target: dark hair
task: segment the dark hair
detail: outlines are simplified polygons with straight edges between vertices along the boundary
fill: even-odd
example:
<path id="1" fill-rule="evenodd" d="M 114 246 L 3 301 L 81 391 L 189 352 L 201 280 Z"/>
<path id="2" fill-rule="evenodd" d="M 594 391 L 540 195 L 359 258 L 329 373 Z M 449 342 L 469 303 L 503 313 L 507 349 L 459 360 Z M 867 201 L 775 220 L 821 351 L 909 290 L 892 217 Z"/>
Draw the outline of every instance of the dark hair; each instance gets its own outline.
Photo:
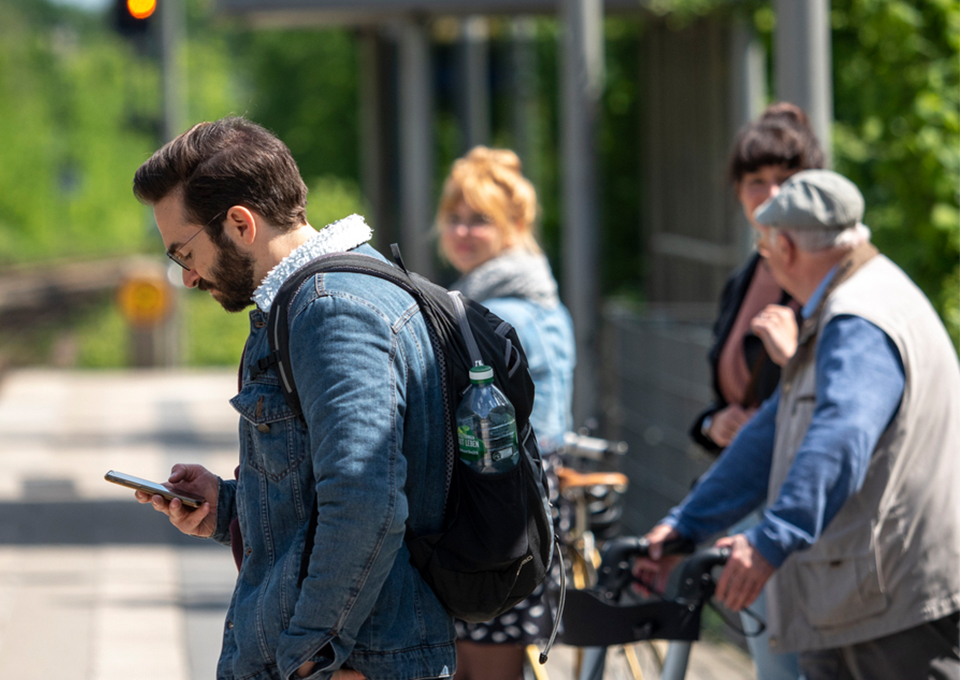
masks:
<path id="1" fill-rule="evenodd" d="M 757 120 L 742 128 L 735 139 L 728 166 L 728 172 L 731 182 L 738 183 L 747 172 L 754 172 L 764 166 L 773 165 L 782 165 L 792 169 L 802 170 L 823 168 L 825 163 L 824 154 L 803 110 L 791 103 L 779 102 L 770 105 Z"/>
<path id="2" fill-rule="evenodd" d="M 159 149 L 135 173 L 133 188 L 135 196 L 143 203 L 155 204 L 176 190 L 181 189 L 186 219 L 196 224 L 210 225 L 208 232 L 216 242 L 222 234 L 222 221 L 231 206 L 240 205 L 257 211 L 276 227 L 284 231 L 306 222 L 306 204 L 307 188 L 289 149 L 274 135 L 259 125 L 240 117 L 227 117 L 214 122 L 199 123 Z"/>

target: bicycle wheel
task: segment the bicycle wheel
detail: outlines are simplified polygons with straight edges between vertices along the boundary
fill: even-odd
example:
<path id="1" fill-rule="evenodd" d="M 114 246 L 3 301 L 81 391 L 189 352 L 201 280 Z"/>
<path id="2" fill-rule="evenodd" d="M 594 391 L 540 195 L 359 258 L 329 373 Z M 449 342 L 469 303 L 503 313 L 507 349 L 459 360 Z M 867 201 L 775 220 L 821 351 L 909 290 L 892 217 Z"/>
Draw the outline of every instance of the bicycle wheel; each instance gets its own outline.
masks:
<path id="1" fill-rule="evenodd" d="M 626 645 L 610 647 L 607 651 L 605 669 L 603 680 L 660 680 L 666 651 L 666 643 L 659 641 L 643 641 Z"/>

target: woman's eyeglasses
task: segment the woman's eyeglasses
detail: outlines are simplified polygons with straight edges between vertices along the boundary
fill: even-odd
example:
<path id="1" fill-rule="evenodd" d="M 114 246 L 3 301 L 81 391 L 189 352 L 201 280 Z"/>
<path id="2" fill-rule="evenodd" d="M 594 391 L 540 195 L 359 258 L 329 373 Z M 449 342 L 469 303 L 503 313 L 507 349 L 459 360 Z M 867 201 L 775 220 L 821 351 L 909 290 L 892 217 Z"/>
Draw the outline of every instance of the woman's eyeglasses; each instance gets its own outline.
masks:
<path id="1" fill-rule="evenodd" d="M 492 219 L 486 215 L 478 213 L 473 213 L 467 216 L 462 216 L 451 214 L 446 217 L 445 224 L 448 229 L 455 229 L 461 225 L 469 229 L 477 229 L 492 226 L 494 223 Z"/>

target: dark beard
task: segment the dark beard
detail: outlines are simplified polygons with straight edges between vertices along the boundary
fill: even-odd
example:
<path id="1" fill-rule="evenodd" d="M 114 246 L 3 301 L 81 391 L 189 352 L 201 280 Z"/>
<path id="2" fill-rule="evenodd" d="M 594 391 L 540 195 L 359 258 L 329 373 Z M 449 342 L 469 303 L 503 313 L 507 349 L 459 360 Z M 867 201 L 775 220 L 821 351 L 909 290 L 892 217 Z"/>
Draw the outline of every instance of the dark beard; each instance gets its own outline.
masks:
<path id="1" fill-rule="evenodd" d="M 253 257 L 241 253 L 234 243 L 225 238 L 219 243 L 214 239 L 217 250 L 217 260 L 211 271 L 212 282 L 201 279 L 197 287 L 204 291 L 215 289 L 214 297 L 227 312 L 240 312 L 253 303 L 252 297 L 257 287 L 254 281 Z"/>

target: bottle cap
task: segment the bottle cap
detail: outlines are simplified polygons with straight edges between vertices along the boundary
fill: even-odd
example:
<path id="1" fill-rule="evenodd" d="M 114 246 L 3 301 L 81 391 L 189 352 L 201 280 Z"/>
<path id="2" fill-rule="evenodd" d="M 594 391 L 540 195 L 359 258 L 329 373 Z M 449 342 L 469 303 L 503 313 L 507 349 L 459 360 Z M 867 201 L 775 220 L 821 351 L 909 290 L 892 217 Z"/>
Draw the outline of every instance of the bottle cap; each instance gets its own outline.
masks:
<path id="1" fill-rule="evenodd" d="M 470 382 L 477 384 L 486 384 L 493 381 L 494 374 L 491 367 L 483 365 L 479 365 L 471 368 L 469 372 Z"/>

